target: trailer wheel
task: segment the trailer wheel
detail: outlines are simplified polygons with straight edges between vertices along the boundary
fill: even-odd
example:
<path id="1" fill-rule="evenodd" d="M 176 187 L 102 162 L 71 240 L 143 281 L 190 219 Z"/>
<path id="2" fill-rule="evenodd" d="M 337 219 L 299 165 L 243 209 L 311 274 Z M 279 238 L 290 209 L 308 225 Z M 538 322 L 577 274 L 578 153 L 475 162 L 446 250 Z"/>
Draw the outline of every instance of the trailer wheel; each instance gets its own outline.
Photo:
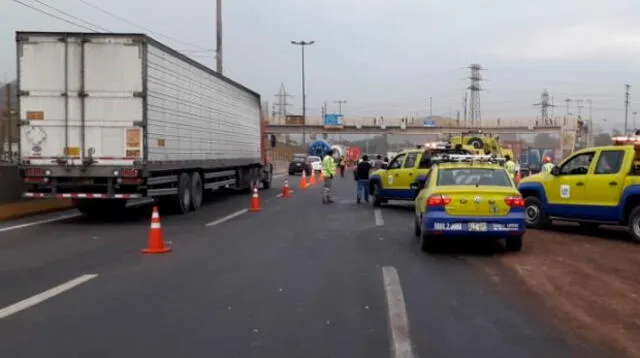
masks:
<path id="1" fill-rule="evenodd" d="M 178 188 L 178 195 L 172 198 L 172 207 L 176 213 L 181 214 L 185 214 L 190 210 L 191 206 L 191 181 L 189 176 L 186 172 L 179 175 Z"/>
<path id="2" fill-rule="evenodd" d="M 191 178 L 191 209 L 196 211 L 202 206 L 203 196 L 203 185 L 201 176 L 199 172 L 193 172 Z"/>
<path id="3" fill-rule="evenodd" d="M 270 189 L 272 185 L 273 175 L 273 168 L 274 167 L 270 166 L 268 171 L 266 171 L 263 175 L 264 180 L 262 182 L 264 191 Z"/>

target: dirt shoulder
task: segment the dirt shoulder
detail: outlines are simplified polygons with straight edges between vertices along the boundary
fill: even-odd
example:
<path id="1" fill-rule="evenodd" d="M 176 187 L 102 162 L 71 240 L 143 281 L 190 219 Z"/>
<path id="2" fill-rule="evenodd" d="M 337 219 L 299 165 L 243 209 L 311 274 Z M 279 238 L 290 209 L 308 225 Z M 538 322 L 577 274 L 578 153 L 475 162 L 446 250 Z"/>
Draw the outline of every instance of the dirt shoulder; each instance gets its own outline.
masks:
<path id="1" fill-rule="evenodd" d="M 626 233 L 620 229 L 608 228 L 587 233 L 576 225 L 568 224 L 557 227 L 552 231 L 540 231 L 532 230 L 526 234 L 524 252 L 512 255 L 503 255 L 500 259 L 503 264 L 511 268 L 522 280 L 530 291 L 539 296 L 546 306 L 553 310 L 555 319 L 560 326 L 593 342 L 606 345 L 617 349 L 631 357 L 640 357 L 640 245 L 628 242 Z"/>

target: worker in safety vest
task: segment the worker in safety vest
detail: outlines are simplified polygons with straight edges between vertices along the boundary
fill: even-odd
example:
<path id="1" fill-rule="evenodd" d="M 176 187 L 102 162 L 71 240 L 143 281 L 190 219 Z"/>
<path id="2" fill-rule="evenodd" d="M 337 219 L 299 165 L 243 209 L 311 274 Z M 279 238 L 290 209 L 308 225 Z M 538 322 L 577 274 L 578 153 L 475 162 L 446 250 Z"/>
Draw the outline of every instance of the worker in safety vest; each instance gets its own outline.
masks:
<path id="1" fill-rule="evenodd" d="M 505 161 L 504 167 L 505 169 L 509 174 L 514 181 L 515 179 L 515 173 L 516 165 L 511 159 L 509 155 L 505 155 L 506 163 Z"/>
<path id="2" fill-rule="evenodd" d="M 546 174 L 550 174 L 552 169 L 554 166 L 555 165 L 551 162 L 551 158 L 549 156 L 545 156 L 543 159 L 544 165 L 543 163 L 542 169 L 541 171 Z"/>
<path id="3" fill-rule="evenodd" d="M 324 182 L 323 195 L 323 204 L 333 203 L 331 196 L 332 180 L 336 173 L 336 165 L 333 156 L 333 151 L 331 148 L 325 155 L 322 161 L 322 173 L 325 178 Z"/>

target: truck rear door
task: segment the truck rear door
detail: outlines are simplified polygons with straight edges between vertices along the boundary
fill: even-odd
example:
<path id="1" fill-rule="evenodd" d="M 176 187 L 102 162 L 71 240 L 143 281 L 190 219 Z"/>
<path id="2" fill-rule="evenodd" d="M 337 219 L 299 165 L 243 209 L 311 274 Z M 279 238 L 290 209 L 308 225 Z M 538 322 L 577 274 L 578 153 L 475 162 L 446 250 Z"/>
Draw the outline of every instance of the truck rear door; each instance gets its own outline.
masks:
<path id="1" fill-rule="evenodd" d="M 18 75 L 20 93 L 21 143 L 21 158 L 25 164 L 37 165 L 92 166 L 122 166 L 131 165 L 143 156 L 142 124 L 143 116 L 143 68 L 144 46 L 133 36 L 77 34 L 20 33 L 17 37 Z"/>

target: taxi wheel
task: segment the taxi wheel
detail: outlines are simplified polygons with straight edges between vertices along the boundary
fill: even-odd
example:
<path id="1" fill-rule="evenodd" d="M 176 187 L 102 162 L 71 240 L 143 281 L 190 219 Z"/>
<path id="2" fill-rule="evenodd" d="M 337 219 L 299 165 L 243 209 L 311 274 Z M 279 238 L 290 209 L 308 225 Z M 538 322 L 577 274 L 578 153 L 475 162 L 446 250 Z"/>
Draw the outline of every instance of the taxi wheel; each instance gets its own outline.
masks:
<path id="1" fill-rule="evenodd" d="M 515 252 L 521 251 L 523 244 L 523 238 L 521 237 L 510 237 L 505 240 L 506 251 Z"/>
<path id="2" fill-rule="evenodd" d="M 419 224 L 418 218 L 415 215 L 414 218 L 414 234 L 416 237 L 420 237 L 422 232 L 421 228 Z"/>
<path id="3" fill-rule="evenodd" d="M 631 235 L 632 240 L 636 243 L 640 244 L 640 207 L 638 207 L 633 210 L 629 216 L 628 221 L 628 230 Z"/>
<path id="4" fill-rule="evenodd" d="M 525 200 L 525 221 L 528 228 L 541 229 L 549 226 L 551 222 L 548 217 L 544 212 L 542 202 L 536 197 L 527 197 Z"/>
<path id="5" fill-rule="evenodd" d="M 434 251 L 437 245 L 437 241 L 434 237 L 430 237 L 425 233 L 424 232 L 420 234 L 420 247 L 421 251 L 425 252 L 429 252 Z"/>

